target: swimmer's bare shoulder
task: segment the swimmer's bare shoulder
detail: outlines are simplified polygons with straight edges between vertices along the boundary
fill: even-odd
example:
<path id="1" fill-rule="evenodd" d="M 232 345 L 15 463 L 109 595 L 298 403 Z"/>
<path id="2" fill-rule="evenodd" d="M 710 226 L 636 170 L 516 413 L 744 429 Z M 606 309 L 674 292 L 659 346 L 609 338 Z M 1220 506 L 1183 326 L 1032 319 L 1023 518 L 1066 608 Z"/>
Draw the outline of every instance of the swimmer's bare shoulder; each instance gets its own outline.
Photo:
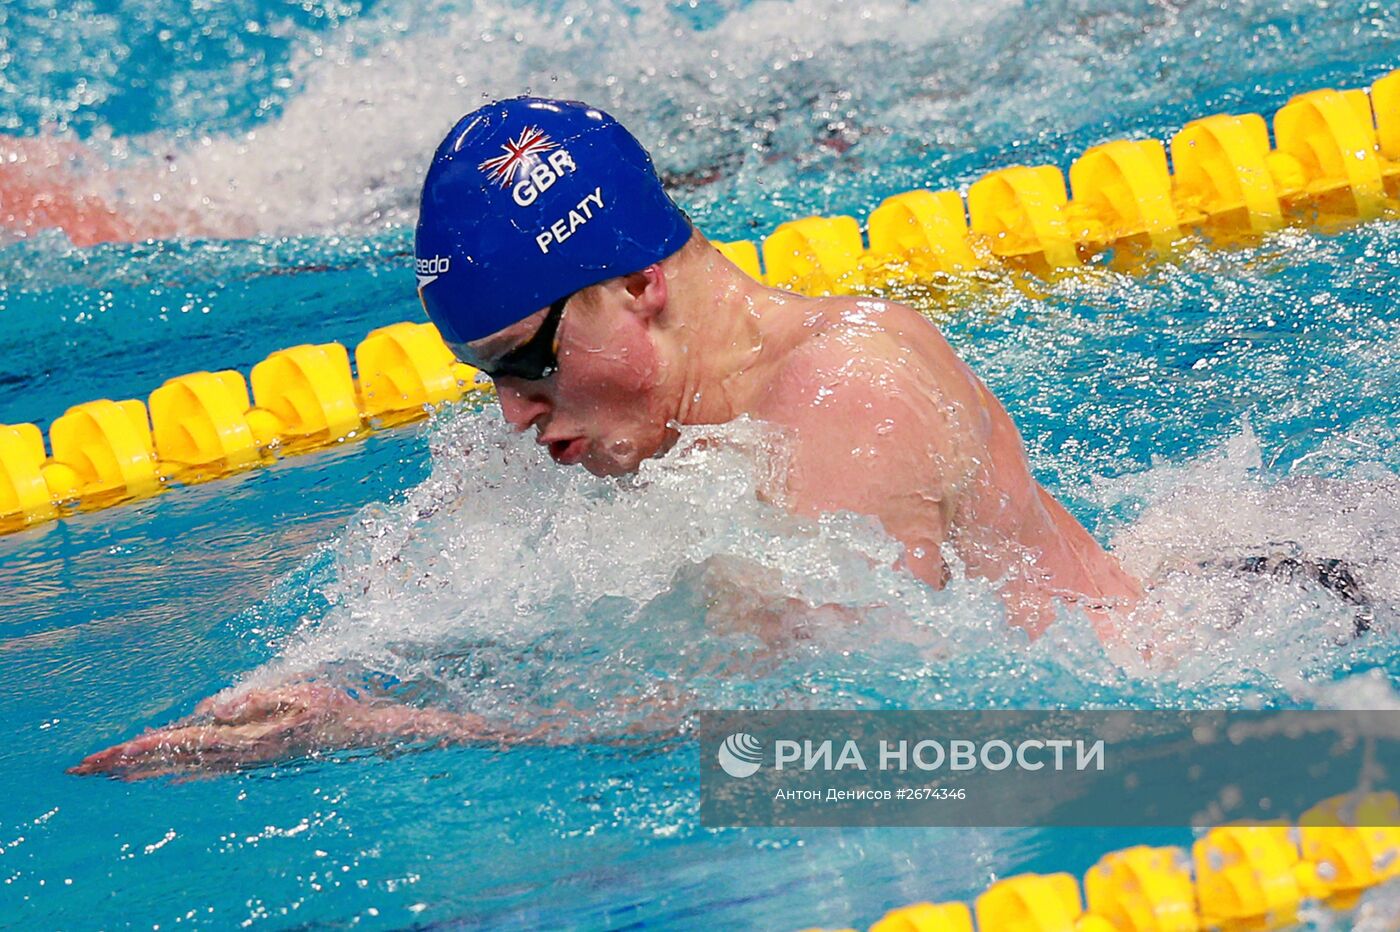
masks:
<path id="1" fill-rule="evenodd" d="M 789 507 L 802 514 L 846 509 L 878 517 L 886 531 L 905 545 L 904 565 L 934 586 L 947 580 L 939 545 L 951 539 L 969 574 L 998 580 L 1013 622 L 1037 634 L 1053 619 L 1052 599 L 1133 600 L 1138 588 L 1077 521 L 1034 480 L 1020 434 L 1005 409 L 957 355 L 933 324 L 908 307 L 871 299 L 845 298 L 811 302 L 800 319 L 801 337 L 780 342 L 786 350 L 749 414 L 790 428 L 797 435 L 788 482 Z"/>
<path id="2" fill-rule="evenodd" d="M 830 298 L 793 308 L 775 327 L 784 350 L 748 414 L 792 429 L 796 439 L 787 492 L 791 509 L 806 514 L 846 510 L 877 516 L 889 533 L 905 544 L 905 565 L 923 579 L 941 586 L 947 577 L 939 549 L 949 531 L 962 493 L 986 448 L 989 422 L 979 384 L 931 323 L 909 308 L 889 302 L 862 298 Z"/>

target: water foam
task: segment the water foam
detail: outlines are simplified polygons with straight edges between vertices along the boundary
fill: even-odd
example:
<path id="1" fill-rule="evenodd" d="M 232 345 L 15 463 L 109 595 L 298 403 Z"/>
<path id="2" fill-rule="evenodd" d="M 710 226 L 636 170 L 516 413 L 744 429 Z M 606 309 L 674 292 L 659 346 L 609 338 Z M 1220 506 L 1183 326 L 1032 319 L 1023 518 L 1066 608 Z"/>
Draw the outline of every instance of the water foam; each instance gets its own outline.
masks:
<path id="1" fill-rule="evenodd" d="M 587 100 L 611 110 L 648 144 L 664 174 L 684 183 L 708 181 L 776 153 L 792 156 L 843 133 L 852 114 L 846 84 L 862 70 L 848 67 L 894 45 L 912 53 L 985 21 L 998 7 L 964 2 L 939 6 L 910 23 L 905 4 L 856 4 L 835 0 L 732 4 L 712 28 L 701 30 L 666 4 L 641 7 L 606 0 L 553 12 L 544 4 L 474 2 L 468 16 L 441 8 L 421 12 L 406 8 L 358 21 L 304 51 L 292 64 L 304 89 L 287 103 L 280 118 L 234 138 L 204 138 L 172 163 L 190 179 L 200 179 L 200 203 L 228 229 L 296 232 L 411 224 L 425 159 L 457 117 L 486 100 L 526 92 Z"/>
<path id="2" fill-rule="evenodd" d="M 1158 580 L 1140 621 L 1153 626 L 1157 650 L 1150 661 L 1099 646 L 1087 619 L 1069 612 L 1035 644 L 1009 625 L 989 583 L 959 577 L 940 592 L 893 568 L 899 547 L 870 519 L 847 514 L 814 521 L 792 517 L 760 494 L 781 486 L 786 444 L 770 427 L 748 422 L 685 431 L 678 447 L 628 480 L 609 480 L 557 467 L 489 410 L 459 412 L 440 424 L 433 443 L 433 474 L 396 504 L 366 507 L 332 549 L 333 559 L 306 584 L 322 591 L 330 607 L 280 640 L 280 656 L 245 680 L 250 687 L 312 672 L 395 694 L 406 701 L 465 710 L 526 727 L 546 717 L 566 715 L 587 731 L 635 725 L 674 730 L 696 709 L 736 707 L 908 708 L 1081 706 L 1172 707 L 1340 703 L 1332 683 L 1390 640 L 1396 620 L 1393 565 L 1400 541 L 1400 483 L 1277 483 L 1261 473 L 1258 446 L 1247 432 L 1220 451 L 1098 484 L 1105 505 L 1134 498 L 1136 515 L 1115 533 L 1115 547 L 1127 566 Z M 1355 643 L 1350 637 L 1353 608 L 1314 586 L 1229 572 L 1226 563 L 1287 537 L 1306 549 L 1355 562 L 1373 596 L 1377 630 Z M 1400 702 L 1389 684 L 1372 683 L 1373 702 Z M 1236 519 L 1223 521 L 1224 502 L 1240 505 Z"/>
<path id="3" fill-rule="evenodd" d="M 748 422 L 686 431 L 676 449 L 627 480 L 609 480 L 555 467 L 534 444 L 508 431 L 494 412 L 467 412 L 444 424 L 434 443 L 432 476 L 397 504 L 363 510 L 335 549 L 333 578 L 325 583 L 331 610 L 286 640 L 281 657 L 251 679 L 254 686 L 299 670 L 339 667 L 371 672 L 411 698 L 502 716 L 552 708 L 614 706 L 636 697 L 687 691 L 686 706 L 801 701 L 802 681 L 827 659 L 860 650 L 876 631 L 901 631 L 900 646 L 937 657 L 981 619 L 999 618 L 999 605 L 984 584 L 965 583 L 939 594 L 893 568 L 899 549 L 871 520 L 849 514 L 804 521 L 761 499 L 760 491 L 780 488 L 785 446 L 771 428 Z M 883 657 L 889 648 L 875 647 L 864 654 Z"/>
<path id="4" fill-rule="evenodd" d="M 384 3 L 365 16 L 339 12 L 329 29 L 251 23 L 259 43 L 272 31 L 294 46 L 276 86 L 240 132 L 188 113 L 175 124 L 143 136 L 92 137 L 121 172 L 82 181 L 137 215 L 174 217 L 187 233 L 224 236 L 362 231 L 412 224 L 425 157 L 458 116 L 486 99 L 527 92 L 587 99 L 611 110 L 639 134 L 702 224 L 732 236 L 747 224 L 755 204 L 779 217 L 799 213 L 866 210 L 892 189 L 963 182 L 984 169 L 988 147 L 1059 162 L 1081 144 L 1064 134 L 1140 115 L 1156 133 L 1181 120 L 1161 110 L 1199 104 L 1206 79 L 1191 69 L 1165 69 L 1162 61 L 1200 58 L 1214 83 L 1258 73 L 1257 62 L 1303 54 L 1291 36 L 1306 29 L 1308 59 L 1326 63 L 1355 48 L 1357 24 L 1345 9 L 1283 16 L 1277 3 L 1128 5 L 1099 2 L 1074 15 L 1015 3 L 810 0 L 640 5 L 608 0 L 585 4 L 478 0 L 467 4 Z M 1392 37 L 1387 17 L 1373 17 L 1364 27 L 1378 41 Z M 1257 89 L 1282 100 L 1289 90 Z M 1226 48 L 1212 36 L 1232 37 Z"/>
<path id="5" fill-rule="evenodd" d="M 1243 682 L 1260 677 L 1276 682 L 1296 699 L 1333 703 L 1322 685 L 1349 665 L 1382 659 L 1381 644 L 1392 644 L 1400 614 L 1400 591 L 1395 582 L 1400 563 L 1400 478 L 1329 478 L 1282 475 L 1266 470 L 1258 439 L 1247 426 L 1217 448 L 1180 463 L 1162 463 L 1146 472 L 1096 482 L 1102 505 L 1127 509 L 1134 516 L 1114 531 L 1111 545 L 1127 569 L 1154 582 L 1152 602 L 1165 616 L 1153 621 L 1163 632 L 1162 643 L 1174 665 L 1172 676 L 1187 684 L 1236 675 Z M 1262 560 L 1269 566 L 1308 563 L 1344 566 L 1365 604 L 1358 605 L 1303 574 L 1245 568 L 1249 562 Z M 1357 626 L 1373 629 L 1356 640 Z"/>

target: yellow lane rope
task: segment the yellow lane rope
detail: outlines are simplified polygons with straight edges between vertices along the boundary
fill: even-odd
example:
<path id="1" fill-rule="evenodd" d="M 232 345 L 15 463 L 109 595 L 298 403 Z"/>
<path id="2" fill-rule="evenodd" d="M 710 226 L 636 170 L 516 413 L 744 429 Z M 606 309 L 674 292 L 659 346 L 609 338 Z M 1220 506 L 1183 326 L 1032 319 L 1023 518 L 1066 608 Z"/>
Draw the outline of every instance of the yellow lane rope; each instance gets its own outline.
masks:
<path id="1" fill-rule="evenodd" d="M 1339 909 L 1354 908 L 1364 890 L 1400 875 L 1400 798 L 1393 793 L 1365 793 L 1331 798 L 1311 808 L 1296 825 L 1226 825 L 1209 830 L 1191 848 L 1138 846 L 1106 854 L 1084 875 L 1082 887 L 1071 873 L 1017 875 L 995 882 L 972 902 L 917 903 L 893 910 L 868 928 L 870 932 L 1195 932 L 1208 929 L 1237 930 L 1276 930 L 1299 923 L 1300 909 L 1312 902 Z"/>

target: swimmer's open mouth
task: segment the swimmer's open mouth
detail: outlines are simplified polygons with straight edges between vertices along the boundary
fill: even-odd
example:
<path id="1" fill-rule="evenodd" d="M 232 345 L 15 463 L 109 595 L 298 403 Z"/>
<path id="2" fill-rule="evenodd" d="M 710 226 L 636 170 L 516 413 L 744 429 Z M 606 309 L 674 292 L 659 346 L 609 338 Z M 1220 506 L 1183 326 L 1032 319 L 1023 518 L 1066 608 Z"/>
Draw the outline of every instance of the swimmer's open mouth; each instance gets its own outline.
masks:
<path id="1" fill-rule="evenodd" d="M 581 461 L 586 452 L 587 444 L 583 437 L 547 441 L 548 449 L 551 457 L 557 462 L 564 465 L 574 465 Z"/>

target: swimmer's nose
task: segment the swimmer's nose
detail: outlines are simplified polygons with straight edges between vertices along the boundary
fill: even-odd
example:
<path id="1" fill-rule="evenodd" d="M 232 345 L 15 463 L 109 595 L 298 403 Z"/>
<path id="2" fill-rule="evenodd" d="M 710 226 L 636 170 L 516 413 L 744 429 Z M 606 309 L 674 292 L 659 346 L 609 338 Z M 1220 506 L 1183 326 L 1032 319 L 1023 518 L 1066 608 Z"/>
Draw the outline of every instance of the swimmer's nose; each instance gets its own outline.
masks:
<path id="1" fill-rule="evenodd" d="M 521 387 L 517 380 L 505 378 L 496 381 L 497 395 L 505 418 L 512 427 L 519 431 L 525 431 L 550 411 L 549 400 L 540 392 Z"/>

